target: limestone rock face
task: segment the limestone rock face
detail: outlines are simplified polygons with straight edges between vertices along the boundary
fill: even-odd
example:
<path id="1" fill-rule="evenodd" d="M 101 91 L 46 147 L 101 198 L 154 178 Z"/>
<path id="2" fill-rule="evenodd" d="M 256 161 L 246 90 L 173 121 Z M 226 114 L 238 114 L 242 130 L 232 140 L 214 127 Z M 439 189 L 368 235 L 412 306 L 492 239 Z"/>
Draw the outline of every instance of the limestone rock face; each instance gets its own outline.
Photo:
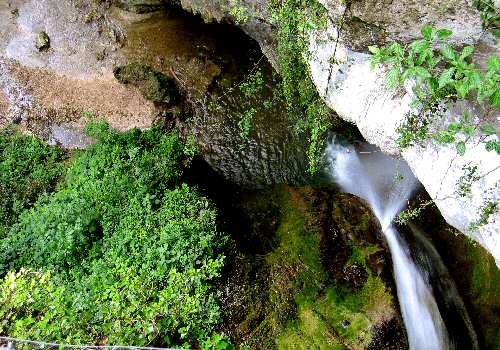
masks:
<path id="1" fill-rule="evenodd" d="M 163 0 L 115 0 L 114 3 L 118 6 L 130 11 L 137 13 L 143 13 L 152 11 L 156 10 L 167 2 Z M 174 1 L 169 1 L 172 2 Z"/>
<path id="2" fill-rule="evenodd" d="M 480 36 L 482 32 L 480 16 L 477 10 L 470 5 L 473 1 L 450 0 L 446 1 L 430 0 L 420 1 L 416 0 L 400 1 L 370 0 L 363 0 L 359 1 L 352 1 L 347 11 L 348 17 L 357 19 L 370 28 L 372 33 L 379 32 L 378 45 L 396 40 L 400 42 L 408 42 L 419 36 L 421 25 L 426 24 L 438 28 L 448 28 L 454 32 L 454 36 L 451 40 L 452 43 L 459 44 L 472 41 Z M 319 0 L 334 18 L 344 15 L 345 7 L 340 0 Z M 367 43 L 372 40 L 373 35 L 361 35 Z"/>

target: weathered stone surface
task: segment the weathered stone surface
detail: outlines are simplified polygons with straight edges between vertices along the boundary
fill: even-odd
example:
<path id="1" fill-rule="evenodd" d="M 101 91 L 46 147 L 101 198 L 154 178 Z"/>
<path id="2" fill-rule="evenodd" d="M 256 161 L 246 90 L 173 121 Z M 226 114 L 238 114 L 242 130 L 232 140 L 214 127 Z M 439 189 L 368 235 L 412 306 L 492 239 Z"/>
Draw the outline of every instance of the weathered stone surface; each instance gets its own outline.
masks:
<path id="1" fill-rule="evenodd" d="M 466 2 L 459 0 L 449 0 L 445 1 L 429 0 L 388 1 L 384 0 L 362 0 L 349 2 L 349 7 L 346 12 L 346 18 L 355 18 L 360 22 L 372 27 L 372 33 L 378 32 L 383 34 L 377 37 L 377 44 L 394 41 L 409 42 L 420 35 L 420 29 L 422 25 L 430 25 L 436 28 L 447 28 L 455 32 L 451 42 L 457 44 L 471 43 L 482 34 L 480 15 L 476 9 L 469 5 L 473 2 Z M 345 9 L 345 2 L 338 0 L 319 0 L 329 12 L 331 18 L 338 18 L 343 16 Z M 363 35 L 356 40 L 365 40 L 365 49 L 374 38 L 370 35 Z M 348 25 L 344 31 L 352 33 L 353 29 Z M 350 45 L 346 40 L 345 44 Z"/>

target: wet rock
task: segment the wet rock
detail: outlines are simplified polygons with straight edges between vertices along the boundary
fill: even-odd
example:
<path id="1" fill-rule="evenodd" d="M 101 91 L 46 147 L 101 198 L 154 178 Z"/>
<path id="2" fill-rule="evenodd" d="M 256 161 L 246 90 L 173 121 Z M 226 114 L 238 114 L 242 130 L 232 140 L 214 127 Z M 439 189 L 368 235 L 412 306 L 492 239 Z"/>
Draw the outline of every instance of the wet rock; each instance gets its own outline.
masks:
<path id="1" fill-rule="evenodd" d="M 372 341 L 367 348 L 367 350 L 403 350 L 408 348 L 406 341 L 406 335 L 404 329 L 402 329 L 400 324 L 396 318 L 391 320 L 380 324 L 373 327 L 372 331 L 373 337 Z"/>
<path id="2" fill-rule="evenodd" d="M 144 97 L 149 100 L 155 102 L 161 102 L 172 105 L 179 101 L 179 94 L 174 80 L 152 69 L 148 66 L 141 64 L 133 63 L 123 66 L 118 66 L 113 69 L 113 74 L 118 81 L 124 84 L 130 84 L 138 88 Z"/>
<path id="3" fill-rule="evenodd" d="M 36 48 L 40 51 L 44 51 L 49 49 L 50 47 L 50 39 L 48 35 L 45 31 L 42 31 L 38 33 L 36 40 Z"/>

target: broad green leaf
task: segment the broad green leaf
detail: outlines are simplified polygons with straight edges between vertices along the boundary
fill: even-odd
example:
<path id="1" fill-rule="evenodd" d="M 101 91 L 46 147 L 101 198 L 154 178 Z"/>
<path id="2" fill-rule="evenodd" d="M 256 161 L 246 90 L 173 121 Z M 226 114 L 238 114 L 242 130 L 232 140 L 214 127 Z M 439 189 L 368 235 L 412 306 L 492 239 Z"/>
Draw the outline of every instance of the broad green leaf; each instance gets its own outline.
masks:
<path id="1" fill-rule="evenodd" d="M 423 64 L 426 61 L 430 50 L 432 53 L 432 49 L 428 48 L 426 49 L 424 49 L 419 55 L 415 63 L 419 66 Z"/>
<path id="2" fill-rule="evenodd" d="M 474 49 L 474 47 L 472 46 L 467 46 L 463 48 L 460 55 L 460 59 L 462 60 L 469 56 L 473 53 Z"/>
<path id="3" fill-rule="evenodd" d="M 443 48 L 441 50 L 442 55 L 446 58 L 453 61 L 454 60 L 456 60 L 456 53 L 452 46 L 448 44 L 445 44 Z"/>
<path id="4" fill-rule="evenodd" d="M 490 56 L 488 59 L 488 69 L 491 70 L 500 71 L 500 57 L 496 56 Z"/>
<path id="5" fill-rule="evenodd" d="M 416 53 L 420 53 L 429 46 L 429 42 L 423 39 L 421 39 L 415 41 L 410 44 L 410 48 Z"/>
<path id="6" fill-rule="evenodd" d="M 466 127 L 462 127 L 462 129 L 463 133 L 470 137 L 474 135 L 475 128 L 472 126 L 464 126 Z"/>
<path id="7" fill-rule="evenodd" d="M 397 56 L 402 58 L 404 55 L 404 50 L 402 46 L 399 43 L 395 42 L 389 48 L 390 51 L 397 55 Z"/>
<path id="8" fill-rule="evenodd" d="M 397 86 L 399 82 L 400 70 L 399 66 L 394 66 L 388 71 L 387 76 L 387 87 L 392 90 Z"/>
<path id="9" fill-rule="evenodd" d="M 485 134 L 486 135 L 494 135 L 496 134 L 496 130 L 494 126 L 490 125 L 485 125 L 480 128 L 481 132 Z"/>
<path id="10" fill-rule="evenodd" d="M 462 128 L 460 124 L 455 122 L 448 124 L 448 130 L 454 134 L 458 133 Z"/>
<path id="11" fill-rule="evenodd" d="M 500 109 L 500 87 L 497 87 L 496 91 L 490 97 L 490 102 L 493 107 L 497 109 Z"/>
<path id="12" fill-rule="evenodd" d="M 432 77 L 433 78 L 428 79 L 429 87 L 431 91 L 432 94 L 435 94 L 438 89 L 439 88 L 438 83 L 436 79 Z"/>
<path id="13" fill-rule="evenodd" d="M 461 156 L 463 156 L 465 154 L 466 150 L 466 146 L 464 141 L 459 141 L 456 145 L 456 149 L 458 154 Z"/>
<path id="14" fill-rule="evenodd" d="M 452 143 L 455 141 L 455 137 L 454 134 L 446 130 L 442 130 L 433 136 L 439 143 L 443 144 L 447 144 Z"/>
<path id="15" fill-rule="evenodd" d="M 466 77 L 470 83 L 471 87 L 471 89 L 475 89 L 478 90 L 482 88 L 483 82 L 481 78 L 481 76 L 479 72 L 475 70 L 471 70 L 465 72 Z"/>
<path id="16" fill-rule="evenodd" d="M 490 140 L 489 142 L 488 140 L 485 146 L 485 147 L 487 150 L 488 151 L 496 151 L 497 154 L 500 154 L 500 142 L 495 140 Z"/>
<path id="17" fill-rule="evenodd" d="M 400 83 L 403 84 L 406 80 L 411 78 L 415 75 L 414 70 L 414 68 L 407 68 L 403 73 L 400 78 Z"/>
<path id="18" fill-rule="evenodd" d="M 433 28 L 431 26 L 427 25 L 426 25 L 422 27 L 421 32 L 421 33 L 426 39 L 430 40 L 432 36 Z"/>
<path id="19" fill-rule="evenodd" d="M 448 29 L 440 29 L 435 32 L 437 39 L 443 40 L 451 36 L 452 35 L 452 31 Z"/>
<path id="20" fill-rule="evenodd" d="M 466 97 L 470 90 L 470 86 L 468 81 L 466 80 L 468 79 L 464 79 L 460 81 L 455 83 L 455 88 L 457 92 L 460 99 L 464 99 Z"/>
<path id="21" fill-rule="evenodd" d="M 417 67 L 414 67 L 415 74 L 419 77 L 425 79 L 431 78 L 432 76 L 428 70 L 420 66 L 415 66 Z"/>
<path id="22" fill-rule="evenodd" d="M 451 67 L 443 71 L 440 75 L 438 79 L 438 84 L 440 89 L 441 88 L 445 86 L 452 81 L 453 81 L 453 76 L 455 72 L 455 67 Z"/>
<path id="23" fill-rule="evenodd" d="M 370 52 L 375 55 L 379 54 L 380 52 L 380 48 L 376 46 L 368 46 L 368 48 L 369 52 Z"/>

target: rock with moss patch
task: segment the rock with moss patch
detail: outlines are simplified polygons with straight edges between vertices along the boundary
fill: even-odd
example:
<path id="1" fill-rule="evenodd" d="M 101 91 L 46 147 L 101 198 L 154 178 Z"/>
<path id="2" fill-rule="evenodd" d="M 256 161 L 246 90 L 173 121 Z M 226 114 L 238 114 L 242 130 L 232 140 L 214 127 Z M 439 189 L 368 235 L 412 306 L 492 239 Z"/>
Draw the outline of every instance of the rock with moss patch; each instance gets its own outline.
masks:
<path id="1" fill-rule="evenodd" d="M 50 48 L 50 39 L 48 35 L 45 31 L 42 31 L 38 33 L 36 40 L 36 48 L 40 51 L 44 51 Z"/>
<path id="2" fill-rule="evenodd" d="M 123 66 L 118 66 L 113 69 L 114 77 L 123 84 L 130 84 L 137 87 L 145 98 L 154 102 L 162 102 L 172 105 L 179 101 L 179 94 L 175 83 L 173 79 L 168 77 L 161 73 L 154 70 L 150 67 L 145 65 L 133 63 Z"/>
<path id="3" fill-rule="evenodd" d="M 171 0 L 114 0 L 114 4 L 129 11 L 137 13 L 145 13 L 154 11 L 160 8 L 166 3 L 170 4 L 179 5 L 181 1 Z"/>

